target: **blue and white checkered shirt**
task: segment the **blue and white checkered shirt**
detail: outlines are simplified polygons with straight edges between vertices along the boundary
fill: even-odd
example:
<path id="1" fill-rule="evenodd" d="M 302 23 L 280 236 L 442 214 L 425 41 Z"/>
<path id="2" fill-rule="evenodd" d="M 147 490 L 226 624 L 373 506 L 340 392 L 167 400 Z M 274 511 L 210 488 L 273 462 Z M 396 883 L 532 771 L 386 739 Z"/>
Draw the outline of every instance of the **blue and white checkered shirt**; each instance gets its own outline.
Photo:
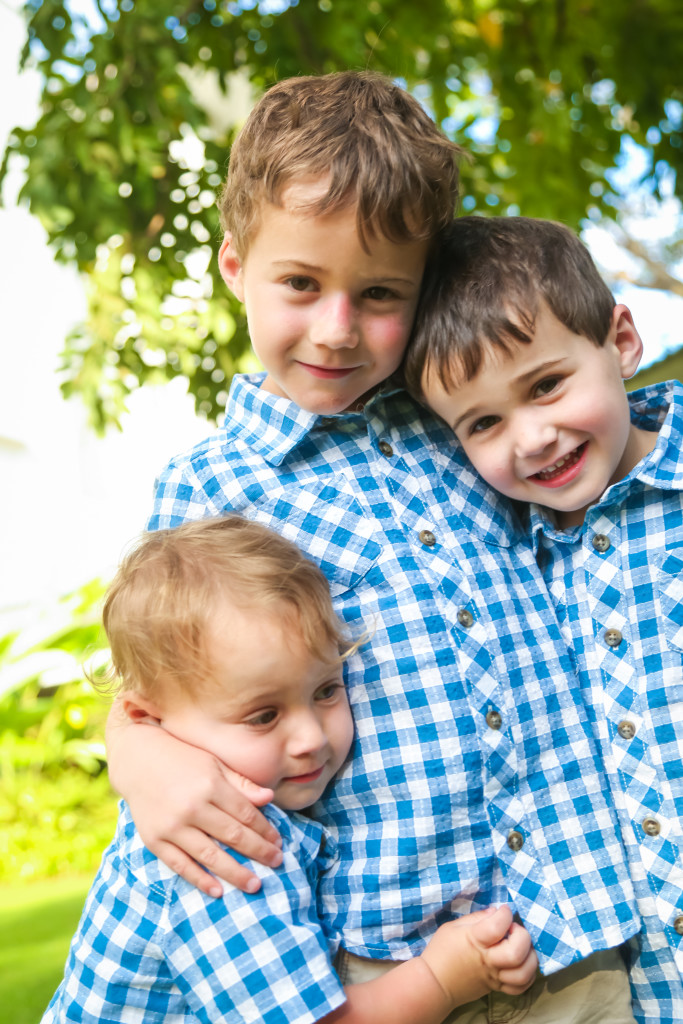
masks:
<path id="1" fill-rule="evenodd" d="M 260 892 L 250 897 L 229 886 L 223 899 L 211 899 L 182 880 L 144 847 L 126 805 L 122 804 L 116 836 L 105 853 L 71 946 L 64 977 L 40 1024 L 121 1022 L 125 1024 L 240 1024 L 248 1022 L 312 1024 L 344 1002 L 344 992 L 331 967 L 329 946 L 321 930 L 315 899 L 317 876 L 330 859 L 333 849 L 328 845 L 321 854 L 322 827 L 298 815 L 288 816 L 271 806 L 266 812 L 283 837 L 283 864 L 276 870 L 252 865 L 263 880 Z"/>
<path id="2" fill-rule="evenodd" d="M 494 903 L 511 903 L 531 933 L 545 973 L 628 939 L 640 926 L 609 790 L 573 666 L 531 548 L 508 507 L 475 476 L 447 429 L 398 389 L 377 394 L 362 411 L 323 419 L 259 388 L 261 375 L 234 379 L 224 428 L 169 464 L 159 480 L 151 529 L 171 527 L 190 519 L 236 511 L 280 531 L 320 564 L 331 585 L 337 610 L 355 633 L 372 629 L 372 637 L 347 664 L 347 681 L 357 727 L 352 759 L 313 811 L 338 841 L 339 861 L 320 881 L 320 907 L 326 931 L 356 955 L 402 960 L 420 952 L 439 922 Z"/>
<path id="3" fill-rule="evenodd" d="M 678 1024 L 683 1020 L 683 825 L 683 387 L 676 381 L 639 390 L 630 396 L 632 420 L 642 428 L 659 432 L 655 448 L 625 479 L 613 485 L 587 513 L 584 525 L 563 533 L 554 529 L 537 509 L 532 510 L 532 527 L 539 557 L 568 642 L 572 643 L 595 733 L 600 743 L 620 818 L 643 926 L 642 934 L 630 943 L 633 959 L 631 974 L 637 1019 Z"/>

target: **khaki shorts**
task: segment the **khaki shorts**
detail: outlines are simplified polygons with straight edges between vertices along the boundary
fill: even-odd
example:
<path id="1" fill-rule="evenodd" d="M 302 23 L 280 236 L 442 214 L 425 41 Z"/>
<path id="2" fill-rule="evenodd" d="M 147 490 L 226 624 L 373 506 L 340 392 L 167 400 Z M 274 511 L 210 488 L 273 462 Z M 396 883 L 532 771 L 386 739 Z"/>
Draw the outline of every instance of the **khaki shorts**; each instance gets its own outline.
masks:
<path id="1" fill-rule="evenodd" d="M 628 975 L 620 950 L 610 949 L 596 954 L 547 977 L 538 974 L 532 986 L 522 995 L 511 996 L 496 992 L 455 1009 L 446 1019 L 444 1024 L 634 1024 Z M 336 958 L 335 965 L 343 984 L 354 984 L 371 980 L 397 967 L 398 963 L 360 958 L 341 950 Z"/>

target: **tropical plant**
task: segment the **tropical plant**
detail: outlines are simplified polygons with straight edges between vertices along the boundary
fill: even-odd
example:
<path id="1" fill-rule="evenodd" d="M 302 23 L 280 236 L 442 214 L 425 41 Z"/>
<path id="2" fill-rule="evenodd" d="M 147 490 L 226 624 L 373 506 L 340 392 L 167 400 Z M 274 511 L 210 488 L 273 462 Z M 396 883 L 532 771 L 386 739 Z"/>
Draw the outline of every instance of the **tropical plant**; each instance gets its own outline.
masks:
<path id="1" fill-rule="evenodd" d="M 93 666 L 108 652 L 99 625 L 99 605 L 103 587 L 98 580 L 69 595 L 35 623 L 9 632 L 0 641 L 0 880 L 31 879 L 53 875 L 93 870 L 113 830 L 117 804 L 105 770 L 104 726 L 109 702 L 94 690 L 84 675 L 83 664 L 88 659 Z"/>

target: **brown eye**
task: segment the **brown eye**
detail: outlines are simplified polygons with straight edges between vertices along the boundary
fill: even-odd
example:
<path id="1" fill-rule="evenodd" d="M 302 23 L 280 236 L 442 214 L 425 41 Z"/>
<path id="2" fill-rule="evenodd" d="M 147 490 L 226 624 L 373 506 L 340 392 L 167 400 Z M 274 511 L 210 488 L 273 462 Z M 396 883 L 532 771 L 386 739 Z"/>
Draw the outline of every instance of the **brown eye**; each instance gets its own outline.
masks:
<path id="1" fill-rule="evenodd" d="M 339 689 L 343 684 L 336 682 L 332 682 L 321 687 L 315 692 L 315 699 L 319 701 L 328 701 L 335 697 Z"/>
<path id="2" fill-rule="evenodd" d="M 271 725 L 277 717 L 277 712 L 273 709 L 267 709 L 252 716 L 247 720 L 247 724 L 255 727 Z"/>
<path id="3" fill-rule="evenodd" d="M 491 415 L 489 416 L 481 417 L 472 424 L 469 431 L 470 435 L 484 432 L 494 426 L 499 421 L 499 417 Z"/>
<path id="4" fill-rule="evenodd" d="M 294 291 L 303 292 L 311 291 L 315 290 L 315 284 L 309 277 L 302 275 L 296 275 L 287 279 L 287 283 Z"/>
<path id="5" fill-rule="evenodd" d="M 540 397 L 552 393 L 561 381 L 560 377 L 557 376 L 545 378 L 536 384 L 534 390 L 534 397 Z"/>
<path id="6" fill-rule="evenodd" d="M 366 298 L 377 301 L 385 301 L 388 299 L 395 298 L 395 293 L 387 287 L 381 286 L 374 286 L 365 290 L 364 294 Z"/>

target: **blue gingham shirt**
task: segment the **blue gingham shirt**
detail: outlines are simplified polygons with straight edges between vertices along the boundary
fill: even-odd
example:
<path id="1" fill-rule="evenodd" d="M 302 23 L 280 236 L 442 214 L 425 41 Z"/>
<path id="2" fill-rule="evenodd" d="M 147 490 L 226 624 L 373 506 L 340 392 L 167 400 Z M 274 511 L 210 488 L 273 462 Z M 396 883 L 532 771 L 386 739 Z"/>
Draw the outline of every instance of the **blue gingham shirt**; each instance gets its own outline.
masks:
<path id="1" fill-rule="evenodd" d="M 640 428 L 659 432 L 654 450 L 640 462 L 626 478 L 607 489 L 600 501 L 589 509 L 583 526 L 564 532 L 555 530 L 539 509 L 533 509 L 531 523 L 539 557 L 567 639 L 573 646 L 596 738 L 600 744 L 619 815 L 643 926 L 642 933 L 630 943 L 634 1010 L 639 1021 L 683 1022 L 683 826 L 683 387 L 676 381 L 639 390 L 629 396 L 632 419 Z"/>
<path id="2" fill-rule="evenodd" d="M 233 380 L 224 428 L 169 464 L 159 479 L 150 529 L 173 527 L 186 520 L 236 511 L 282 532 L 318 563 L 330 582 L 336 609 L 355 634 L 371 629 L 372 637 L 346 664 L 347 682 L 357 728 L 352 758 L 313 812 L 338 841 L 339 861 L 320 879 L 319 902 L 325 930 L 355 955 L 402 960 L 420 952 L 439 923 L 493 903 L 511 903 L 531 933 L 545 973 L 628 939 L 640 926 L 609 790 L 571 659 L 531 548 L 509 509 L 472 471 L 447 428 L 396 388 L 375 395 L 362 411 L 321 418 L 259 388 L 261 374 Z"/>
<path id="3" fill-rule="evenodd" d="M 285 1021 L 310 1024 L 345 1002 L 343 989 L 331 968 L 329 947 L 321 928 L 315 897 L 317 876 L 334 854 L 329 843 L 321 853 L 322 828 L 312 821 L 268 807 L 265 812 L 283 836 L 283 864 L 277 870 L 251 865 L 262 878 L 262 890 L 250 897 L 227 885 L 223 899 L 211 899 L 178 877 L 143 846 L 126 805 L 122 803 L 115 838 L 105 853 L 70 949 L 64 977 L 40 1024 L 106 1024 L 162 1024 L 281 1024 Z"/>

